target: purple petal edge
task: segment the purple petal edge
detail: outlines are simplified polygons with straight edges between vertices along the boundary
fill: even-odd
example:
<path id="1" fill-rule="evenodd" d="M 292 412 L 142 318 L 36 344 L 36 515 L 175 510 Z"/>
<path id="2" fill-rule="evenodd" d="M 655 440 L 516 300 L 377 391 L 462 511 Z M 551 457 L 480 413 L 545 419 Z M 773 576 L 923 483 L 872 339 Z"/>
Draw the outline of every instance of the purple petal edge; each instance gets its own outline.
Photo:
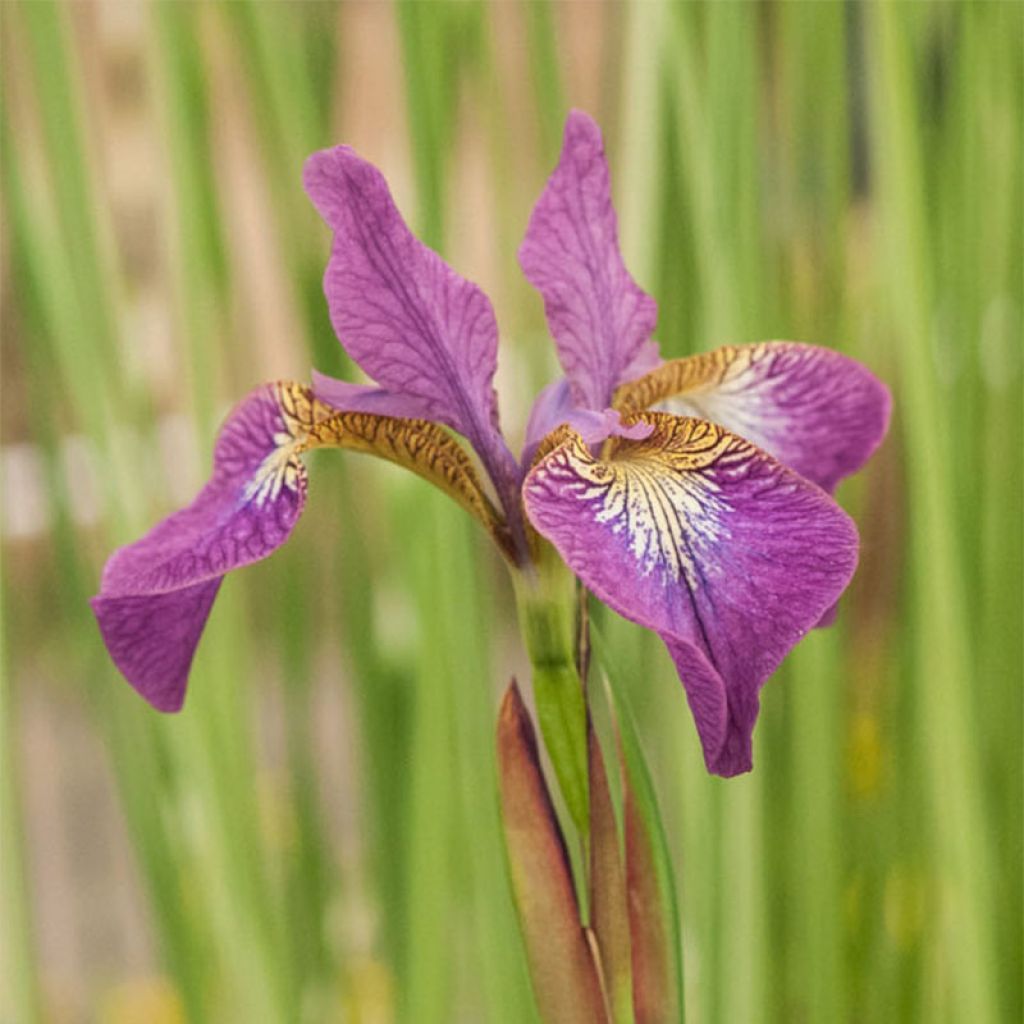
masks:
<path id="1" fill-rule="evenodd" d="M 821 490 L 743 440 L 706 422 L 654 413 L 655 432 L 644 442 L 619 441 L 609 461 L 596 460 L 579 441 L 561 446 L 543 458 L 524 482 L 524 503 L 533 526 L 552 543 L 590 591 L 624 617 L 657 632 L 670 649 L 693 712 L 709 772 L 726 777 L 751 769 L 751 738 L 759 707 L 759 689 L 792 647 L 813 627 L 848 584 L 857 562 L 857 532 L 850 518 Z"/>
<path id="2" fill-rule="evenodd" d="M 193 502 L 157 525 L 141 539 L 114 552 L 104 568 L 100 592 L 91 602 L 105 645 L 118 668 L 135 689 L 159 711 L 178 711 L 182 705 L 193 655 L 225 573 L 266 557 L 286 540 L 302 512 L 306 493 L 306 475 L 297 456 L 288 450 L 296 428 L 281 404 L 277 386 L 267 385 L 252 393 L 235 408 L 222 427 L 215 447 L 213 476 Z"/>
<path id="3" fill-rule="evenodd" d="M 696 381 L 692 391 L 681 394 L 676 411 L 715 421 L 764 449 L 793 470 L 832 493 L 842 479 L 858 471 L 878 448 L 888 431 L 892 405 L 890 390 L 861 363 L 843 354 L 821 346 L 785 341 L 773 341 L 722 348 L 695 358 L 707 364 L 710 380 Z"/>
<path id="4" fill-rule="evenodd" d="M 635 282 L 624 265 L 619 248 L 617 218 L 612 204 L 610 178 L 599 127 L 587 114 L 574 110 L 567 117 L 560 159 L 532 213 L 518 256 L 525 276 L 542 295 L 548 322 L 577 406 L 600 410 L 609 405 L 616 386 L 655 364 L 657 348 L 650 339 L 657 320 L 657 304 Z"/>
<path id="5" fill-rule="evenodd" d="M 652 339 L 648 339 L 638 349 L 631 362 L 624 368 L 619 377 L 617 384 L 621 384 L 634 380 L 655 369 L 663 362 L 658 343 Z"/>
<path id="6" fill-rule="evenodd" d="M 382 388 L 357 384 L 325 375 L 312 370 L 312 386 L 315 397 L 335 409 L 346 412 L 361 412 L 407 419 L 430 419 L 431 405 L 415 396 L 392 393 Z"/>
<path id="7" fill-rule="evenodd" d="M 391 397 L 373 400 L 385 404 L 407 399 L 419 417 L 447 425 L 469 439 L 500 486 L 515 478 L 515 461 L 500 434 L 493 379 L 497 356 L 497 327 L 491 303 L 481 289 L 456 273 L 439 255 L 415 238 L 398 211 L 382 173 L 345 145 L 314 153 L 306 162 L 303 178 L 307 193 L 335 236 L 323 286 L 336 334 L 350 356 Z"/>
<path id="8" fill-rule="evenodd" d="M 157 710 L 168 713 L 178 712 L 183 705 L 189 673 L 197 645 L 224 577 L 216 577 L 180 590 L 159 594 L 111 597 L 100 594 L 90 600 L 106 647 L 117 668 L 139 694 Z"/>

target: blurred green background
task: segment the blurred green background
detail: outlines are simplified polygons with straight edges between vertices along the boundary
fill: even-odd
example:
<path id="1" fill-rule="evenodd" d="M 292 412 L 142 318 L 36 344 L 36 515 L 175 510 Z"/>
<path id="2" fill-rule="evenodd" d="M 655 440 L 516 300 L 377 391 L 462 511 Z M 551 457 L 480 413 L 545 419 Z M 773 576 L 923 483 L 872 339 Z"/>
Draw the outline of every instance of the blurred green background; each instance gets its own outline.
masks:
<path id="1" fill-rule="evenodd" d="M 377 462 L 329 453 L 314 459 L 309 512 L 283 552 L 227 581 L 198 652 L 186 711 L 165 719 L 144 706 L 107 661 L 87 605 L 106 555 L 191 496 L 204 477 L 218 421 L 233 401 L 267 378 L 353 372 L 332 334 L 319 284 L 330 240 L 300 188 L 301 163 L 309 152 L 344 140 L 381 167 L 415 230 L 493 297 L 503 335 L 499 381 L 506 432 L 519 438 L 532 392 L 556 370 L 540 306 L 514 262 L 530 209 L 557 157 L 566 109 L 580 105 L 604 126 L 627 263 L 660 304 L 659 341 L 669 357 L 729 342 L 788 337 L 839 347 L 870 365 L 894 389 L 895 419 L 884 449 L 839 495 L 862 528 L 862 565 L 834 628 L 809 637 L 765 690 L 752 776 L 726 781 L 707 777 L 680 687 L 658 642 L 622 623 L 609 623 L 669 827 L 681 898 L 690 1022 L 1018 1021 L 1022 1011 L 1022 165 L 1024 4 L 1006 4 L 186 3 L 5 3 L 2 8 L 3 687 L 2 722 L 4 1022 L 513 1022 L 534 1020 L 497 829 L 492 740 L 498 689 L 524 667 L 507 580 L 484 536 L 419 480 Z"/>

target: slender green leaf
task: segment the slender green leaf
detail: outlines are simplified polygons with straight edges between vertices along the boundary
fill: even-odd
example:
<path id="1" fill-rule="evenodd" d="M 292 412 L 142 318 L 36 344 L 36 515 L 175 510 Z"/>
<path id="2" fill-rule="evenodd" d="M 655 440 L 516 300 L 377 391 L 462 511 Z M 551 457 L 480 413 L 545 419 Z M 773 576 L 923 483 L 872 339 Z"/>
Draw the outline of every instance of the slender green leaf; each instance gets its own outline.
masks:
<path id="1" fill-rule="evenodd" d="M 588 868 L 590 895 L 590 926 L 596 941 L 604 989 L 615 1024 L 630 1024 L 633 1020 L 633 991 L 629 911 L 627 903 L 626 871 L 614 809 L 600 743 L 592 725 L 588 730 L 590 803 L 590 856 Z"/>
<path id="2" fill-rule="evenodd" d="M 637 1024 L 683 1020 L 684 1013 L 681 936 L 672 862 L 652 780 L 627 700 L 621 672 L 599 629 L 590 626 L 596 664 L 606 678 L 616 725 L 623 778 L 626 875 L 631 936 L 634 1003 Z"/>

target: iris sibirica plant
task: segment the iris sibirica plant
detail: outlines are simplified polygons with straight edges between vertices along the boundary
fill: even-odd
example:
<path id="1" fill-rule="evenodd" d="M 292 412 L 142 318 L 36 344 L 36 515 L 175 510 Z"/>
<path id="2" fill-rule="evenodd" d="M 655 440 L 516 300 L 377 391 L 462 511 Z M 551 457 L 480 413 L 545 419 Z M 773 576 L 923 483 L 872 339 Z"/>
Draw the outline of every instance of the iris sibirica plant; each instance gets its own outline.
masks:
<path id="1" fill-rule="evenodd" d="M 268 383 L 245 398 L 227 418 L 216 443 L 213 474 L 194 502 L 110 557 L 93 606 L 108 650 L 124 676 L 157 710 L 177 711 L 184 701 L 189 665 L 226 572 L 264 558 L 289 538 L 307 499 L 303 453 L 328 446 L 370 453 L 406 467 L 440 487 L 484 526 L 512 570 L 542 731 L 571 814 L 584 830 L 589 811 L 586 710 L 577 655 L 578 582 L 617 613 L 658 633 L 675 663 L 691 708 L 709 772 L 728 777 L 748 770 L 761 686 L 801 637 L 830 617 L 857 564 L 858 537 L 854 524 L 831 497 L 838 481 L 862 467 L 886 432 L 891 400 L 885 387 L 857 362 L 828 349 L 786 341 L 739 345 L 665 362 L 654 341 L 657 307 L 623 265 L 600 131 L 585 113 L 569 115 L 560 160 L 533 211 L 519 255 L 522 270 L 541 295 L 564 375 L 537 396 L 518 459 L 500 430 L 494 380 L 498 331 L 488 297 L 414 237 L 397 210 L 382 174 L 345 145 L 316 153 L 305 166 L 304 187 L 335 236 L 323 284 L 334 329 L 349 355 L 375 383 L 363 385 L 314 374 L 312 384 Z"/>
<path id="2" fill-rule="evenodd" d="M 93 606 L 109 652 L 128 681 L 159 711 L 181 708 L 193 653 L 226 572 L 266 557 L 288 538 L 305 505 L 307 481 L 302 454 L 319 447 L 351 448 L 396 462 L 437 484 L 484 525 L 514 572 L 525 609 L 549 596 L 558 555 L 586 588 L 619 614 L 659 633 L 674 660 L 694 715 L 709 771 L 726 776 L 749 770 L 759 688 L 798 640 L 831 611 L 854 572 L 858 541 L 854 524 L 830 496 L 839 481 L 862 466 L 886 433 L 890 402 L 886 387 L 857 362 L 828 349 L 786 341 L 739 345 L 662 363 L 653 339 L 657 305 L 637 285 L 622 262 L 600 131 L 590 117 L 575 111 L 567 121 L 561 158 L 533 212 L 518 259 L 540 293 L 565 375 L 540 393 L 530 415 L 524 449 L 517 460 L 500 430 L 494 387 L 498 327 L 487 296 L 411 235 L 379 171 L 346 146 L 315 153 L 305 166 L 305 189 L 335 235 L 324 284 L 333 325 L 347 352 L 377 384 L 359 385 L 314 374 L 313 387 L 284 381 L 265 385 L 246 397 L 227 418 L 216 443 L 213 476 L 194 501 L 109 559 Z M 451 431 L 468 441 L 487 482 L 469 453 Z"/>

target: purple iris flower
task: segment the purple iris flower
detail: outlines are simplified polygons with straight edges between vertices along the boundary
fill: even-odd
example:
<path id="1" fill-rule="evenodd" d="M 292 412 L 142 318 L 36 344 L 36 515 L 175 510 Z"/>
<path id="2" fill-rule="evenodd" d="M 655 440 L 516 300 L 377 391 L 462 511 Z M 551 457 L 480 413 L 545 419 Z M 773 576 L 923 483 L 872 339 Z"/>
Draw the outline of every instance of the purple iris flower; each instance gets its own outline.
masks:
<path id="1" fill-rule="evenodd" d="M 653 340 L 657 305 L 632 279 L 620 254 L 607 165 L 598 126 L 582 112 L 569 115 L 560 160 L 532 214 L 518 258 L 527 277 L 540 292 L 565 376 L 540 394 L 531 413 L 522 457 L 515 458 L 500 430 L 493 380 L 497 354 L 497 323 L 487 296 L 411 235 L 379 171 L 345 145 L 313 154 L 305 167 L 305 188 L 335 236 L 324 284 L 333 327 L 351 358 L 377 383 L 369 387 L 314 374 L 314 388 L 286 381 L 266 385 L 245 398 L 228 417 L 216 442 L 213 476 L 192 503 L 110 558 L 93 605 L 106 645 L 119 669 L 144 698 L 161 711 L 179 710 L 196 646 L 225 573 L 268 556 L 288 538 L 303 509 L 307 484 L 301 454 L 316 447 L 352 448 L 404 465 L 440 486 L 485 525 L 514 571 L 529 576 L 552 547 L 589 590 L 621 615 L 658 633 L 675 662 L 693 713 L 709 771 L 726 776 L 749 770 L 760 687 L 798 640 L 828 615 L 856 568 L 858 541 L 856 527 L 830 496 L 839 480 L 861 468 L 886 433 L 890 408 L 889 391 L 859 363 L 828 349 L 784 341 L 729 347 L 663 363 Z"/>

